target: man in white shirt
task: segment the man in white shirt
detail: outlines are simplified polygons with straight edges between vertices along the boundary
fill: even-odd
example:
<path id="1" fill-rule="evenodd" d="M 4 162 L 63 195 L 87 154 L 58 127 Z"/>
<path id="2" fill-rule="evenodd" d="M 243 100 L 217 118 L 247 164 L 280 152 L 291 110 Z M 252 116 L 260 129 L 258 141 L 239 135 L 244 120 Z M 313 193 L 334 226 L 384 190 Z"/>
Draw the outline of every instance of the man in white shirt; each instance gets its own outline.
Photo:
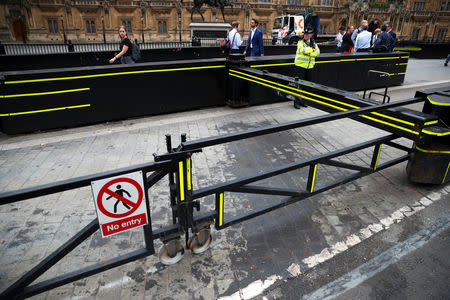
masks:
<path id="1" fill-rule="evenodd" d="M 362 30 L 357 36 L 356 41 L 354 46 L 355 52 L 368 52 L 370 48 L 371 38 L 372 40 L 372 35 L 371 33 L 367 31 L 367 25 L 363 25 L 365 26 L 362 26 Z"/>
<path id="2" fill-rule="evenodd" d="M 343 26 L 342 25 L 339 29 L 339 31 L 335 39 L 338 43 L 337 44 L 337 52 L 340 52 L 340 49 L 342 45 L 343 37 L 345 33 L 345 27 Z"/>
<path id="3" fill-rule="evenodd" d="M 239 51 L 239 47 L 241 46 L 242 42 L 241 37 L 239 33 L 240 25 L 238 21 L 233 21 L 232 24 L 233 29 L 229 32 L 228 37 L 228 41 L 229 39 L 231 46 L 232 44 L 231 50 L 232 48 L 231 53 L 238 53 Z"/>

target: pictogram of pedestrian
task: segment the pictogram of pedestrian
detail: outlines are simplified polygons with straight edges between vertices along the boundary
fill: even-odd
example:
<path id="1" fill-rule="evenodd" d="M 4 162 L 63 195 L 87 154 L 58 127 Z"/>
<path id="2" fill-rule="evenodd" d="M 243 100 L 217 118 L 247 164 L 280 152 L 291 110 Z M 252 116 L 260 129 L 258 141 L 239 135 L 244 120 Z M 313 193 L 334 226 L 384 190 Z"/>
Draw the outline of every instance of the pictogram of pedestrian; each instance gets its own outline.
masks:
<path id="1" fill-rule="evenodd" d="M 130 193 L 129 193 L 125 190 L 121 188 L 121 185 L 117 185 L 116 187 L 116 191 L 114 193 L 122 197 L 124 197 L 124 193 L 125 193 L 129 196 L 127 197 L 131 197 Z M 115 204 L 114 205 L 114 213 L 117 213 L 117 206 L 120 202 L 128 209 L 132 208 L 124 202 L 119 199 L 118 200 L 115 196 L 114 198 L 117 200 Z M 112 195 L 111 195 L 104 200 L 108 200 L 114 196 Z"/>

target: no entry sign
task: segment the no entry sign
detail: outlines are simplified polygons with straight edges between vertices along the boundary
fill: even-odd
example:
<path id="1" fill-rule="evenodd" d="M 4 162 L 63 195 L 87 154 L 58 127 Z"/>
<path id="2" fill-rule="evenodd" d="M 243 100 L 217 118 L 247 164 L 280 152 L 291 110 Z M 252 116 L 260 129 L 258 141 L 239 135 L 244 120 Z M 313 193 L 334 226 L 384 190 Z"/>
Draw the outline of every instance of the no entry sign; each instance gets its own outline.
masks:
<path id="1" fill-rule="evenodd" d="M 104 237 L 134 228 L 146 225 L 148 220 L 145 196 L 144 192 L 143 175 L 141 171 L 137 172 L 131 173 L 109 178 L 91 182 L 92 189 L 99 222 L 102 235 Z"/>

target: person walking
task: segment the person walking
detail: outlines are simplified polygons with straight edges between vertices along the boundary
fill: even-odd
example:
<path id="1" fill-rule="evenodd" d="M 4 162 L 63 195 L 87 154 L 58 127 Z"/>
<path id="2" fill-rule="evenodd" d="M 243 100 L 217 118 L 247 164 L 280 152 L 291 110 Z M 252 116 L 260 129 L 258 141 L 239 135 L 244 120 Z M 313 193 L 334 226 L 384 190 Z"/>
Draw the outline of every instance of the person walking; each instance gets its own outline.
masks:
<path id="1" fill-rule="evenodd" d="M 135 63 L 131 56 L 132 54 L 132 44 L 127 35 L 127 34 L 126 30 L 124 26 L 119 27 L 119 37 L 121 38 L 120 45 L 120 52 L 113 57 L 113 58 L 109 60 L 109 63 L 113 63 L 118 59 L 120 58 L 120 62 L 123 64 L 133 64 Z"/>
<path id="2" fill-rule="evenodd" d="M 241 37 L 239 33 L 240 25 L 238 21 L 234 21 L 233 23 L 232 21 L 232 27 L 233 29 L 229 32 L 228 37 L 228 39 L 231 43 L 231 53 L 238 53 L 239 51 L 239 47 L 241 46 L 242 42 Z"/>
<path id="3" fill-rule="evenodd" d="M 341 49 L 343 53 L 351 53 L 353 50 L 354 45 L 352 39 L 351 39 L 354 28 L 353 26 L 348 26 L 347 29 L 346 33 L 344 34 Z"/>
<path id="4" fill-rule="evenodd" d="M 444 66 L 446 66 L 447 68 L 448 64 L 449 60 L 450 62 L 450 55 L 449 53 L 445 61 Z"/>
<path id="5" fill-rule="evenodd" d="M 372 34 L 371 33 L 367 31 L 367 25 L 363 25 L 362 27 L 362 31 L 357 35 L 356 40 L 354 47 L 355 48 L 355 52 L 368 52 L 370 48 L 370 43 L 372 38 Z"/>
<path id="6" fill-rule="evenodd" d="M 264 50 L 262 34 L 261 30 L 257 28 L 259 23 L 256 19 L 252 19 L 250 23 L 251 30 L 250 30 L 248 39 L 246 47 L 243 54 L 246 55 L 250 47 L 250 56 L 264 56 Z"/>
<path id="7" fill-rule="evenodd" d="M 310 81 L 312 80 L 312 73 L 315 63 L 315 59 L 320 53 L 319 47 L 317 45 L 314 40 L 310 39 L 313 35 L 313 29 L 308 27 L 304 32 L 303 39 L 298 42 L 296 54 L 295 59 L 294 76 L 300 79 Z M 305 106 L 299 97 L 294 100 L 294 107 L 299 110 L 301 105 Z"/>
<path id="8" fill-rule="evenodd" d="M 336 42 L 337 40 L 337 47 L 336 52 L 341 52 L 341 48 L 343 40 L 343 37 L 345 34 L 346 33 L 344 25 L 343 27 L 342 25 L 339 29 L 338 33 L 335 39 Z"/>

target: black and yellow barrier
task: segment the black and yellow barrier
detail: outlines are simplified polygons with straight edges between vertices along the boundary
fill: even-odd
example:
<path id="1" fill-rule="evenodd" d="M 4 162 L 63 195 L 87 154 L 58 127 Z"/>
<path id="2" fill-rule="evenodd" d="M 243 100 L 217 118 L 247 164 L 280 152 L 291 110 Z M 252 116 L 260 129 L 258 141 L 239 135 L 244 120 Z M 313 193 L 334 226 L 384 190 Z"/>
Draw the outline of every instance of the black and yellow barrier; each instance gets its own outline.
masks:
<path id="1" fill-rule="evenodd" d="M 146 116 L 223 105 L 225 101 L 226 82 L 225 59 L 192 60 L 146 63 L 131 65 L 119 65 L 6 72 L 0 73 L 0 121 L 1 131 L 8 134 L 14 134 L 56 128 L 75 126 L 142 116 Z M 403 83 L 408 57 L 406 53 L 364 54 L 323 54 L 319 56 L 313 81 L 333 87 L 350 90 L 360 90 L 364 88 L 364 78 L 370 68 L 391 73 L 391 86 Z M 291 74 L 293 67 L 293 53 L 292 55 L 257 57 L 246 58 L 246 64 L 254 68 L 287 75 Z M 262 93 L 257 89 L 250 89 L 249 94 L 251 99 L 250 104 L 267 103 L 282 100 L 272 93 Z M 383 87 L 385 83 L 385 78 L 379 77 L 370 79 L 369 88 Z"/>

